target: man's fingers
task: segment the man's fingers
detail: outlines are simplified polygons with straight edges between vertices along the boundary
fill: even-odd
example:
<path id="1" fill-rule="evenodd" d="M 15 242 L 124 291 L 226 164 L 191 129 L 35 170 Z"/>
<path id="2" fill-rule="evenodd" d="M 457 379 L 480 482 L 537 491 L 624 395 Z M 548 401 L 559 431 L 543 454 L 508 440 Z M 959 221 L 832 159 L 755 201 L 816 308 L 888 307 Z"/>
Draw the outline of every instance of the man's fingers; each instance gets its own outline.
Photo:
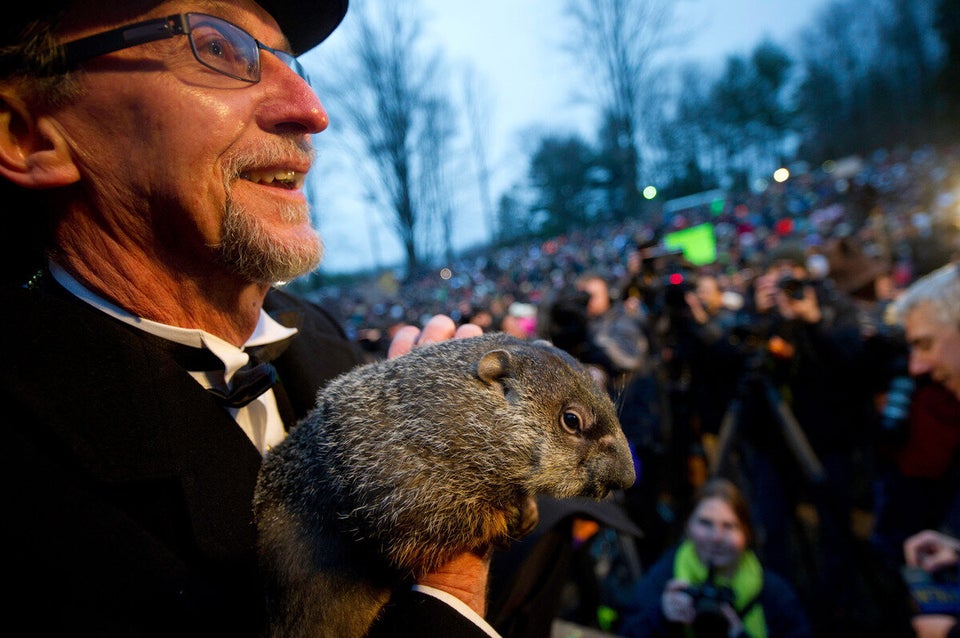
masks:
<path id="1" fill-rule="evenodd" d="M 422 345 L 451 339 L 456 333 L 457 327 L 454 321 L 449 317 L 445 315 L 435 315 L 428 320 L 423 329 L 415 345 Z"/>
<path id="2" fill-rule="evenodd" d="M 474 337 L 482 335 L 483 331 L 481 327 L 475 324 L 464 324 L 458 327 L 454 335 L 454 339 Z"/>
<path id="3" fill-rule="evenodd" d="M 413 326 L 406 326 L 398 330 L 394 337 L 388 350 L 388 358 L 393 358 L 409 352 L 413 347 L 448 340 L 452 338 L 464 338 L 478 336 L 483 333 L 482 328 L 473 324 L 464 324 L 458 327 L 452 319 L 445 315 L 434 315 L 421 330 Z"/>
<path id="4" fill-rule="evenodd" d="M 388 350 L 388 358 L 393 358 L 409 352 L 416 343 L 421 330 L 414 326 L 404 326 L 398 330 L 392 340 Z"/>

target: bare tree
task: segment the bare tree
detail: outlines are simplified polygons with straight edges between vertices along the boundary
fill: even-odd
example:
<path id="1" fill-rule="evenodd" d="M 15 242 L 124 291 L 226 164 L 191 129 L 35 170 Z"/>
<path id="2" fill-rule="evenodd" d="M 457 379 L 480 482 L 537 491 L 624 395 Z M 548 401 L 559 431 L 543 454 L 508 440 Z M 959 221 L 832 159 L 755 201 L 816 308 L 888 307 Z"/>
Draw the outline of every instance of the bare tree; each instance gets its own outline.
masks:
<path id="1" fill-rule="evenodd" d="M 346 124 L 346 132 L 359 148 L 358 167 L 368 198 L 391 212 L 386 221 L 394 231 L 404 250 L 408 272 L 413 272 L 421 261 L 422 247 L 430 233 L 428 219 L 436 214 L 444 193 L 442 171 L 450 140 L 455 133 L 454 118 L 447 115 L 452 109 L 446 92 L 439 53 L 423 51 L 422 23 L 415 0 L 355 0 L 351 3 L 349 56 L 325 70 L 325 93 L 337 106 L 337 117 Z"/>
<path id="2" fill-rule="evenodd" d="M 719 130 L 718 115 L 709 98 L 710 88 L 713 81 L 699 64 L 687 63 L 678 67 L 675 85 L 675 97 L 664 102 L 664 114 L 660 119 L 660 130 L 658 136 L 660 143 L 660 157 L 657 163 L 659 178 L 658 183 L 664 184 L 663 194 L 673 196 L 684 195 L 713 188 L 715 177 L 725 172 L 727 166 L 724 152 L 714 138 L 713 132 Z"/>
<path id="3" fill-rule="evenodd" d="M 422 207 L 426 211 L 423 238 L 426 253 L 434 240 L 439 242 L 443 258 L 448 262 L 453 259 L 453 233 L 455 222 L 451 190 L 446 171 L 451 140 L 456 135 L 456 114 L 450 102 L 439 98 L 423 103 L 425 119 L 419 146 L 422 158 L 422 169 L 419 181 Z"/>
<path id="4" fill-rule="evenodd" d="M 486 221 L 488 236 L 492 238 L 496 236 L 495 215 L 492 199 L 490 181 L 490 170 L 485 141 L 489 133 L 489 113 L 485 107 L 490 103 L 485 86 L 475 71 L 470 67 L 464 74 L 464 100 L 471 138 L 471 148 L 476 166 L 481 207 Z"/>
<path id="5" fill-rule="evenodd" d="M 657 94 L 656 57 L 672 40 L 673 3 L 669 0 L 567 0 L 566 11 L 574 26 L 569 35 L 568 50 L 577 65 L 582 67 L 585 79 L 596 89 L 596 101 L 606 130 L 605 139 L 613 142 L 614 146 L 605 150 L 620 168 L 617 187 L 626 214 L 634 214 L 639 211 L 640 199 L 638 180 L 643 164 L 643 146 L 641 142 L 646 133 L 653 131 L 658 111 L 656 104 Z"/>

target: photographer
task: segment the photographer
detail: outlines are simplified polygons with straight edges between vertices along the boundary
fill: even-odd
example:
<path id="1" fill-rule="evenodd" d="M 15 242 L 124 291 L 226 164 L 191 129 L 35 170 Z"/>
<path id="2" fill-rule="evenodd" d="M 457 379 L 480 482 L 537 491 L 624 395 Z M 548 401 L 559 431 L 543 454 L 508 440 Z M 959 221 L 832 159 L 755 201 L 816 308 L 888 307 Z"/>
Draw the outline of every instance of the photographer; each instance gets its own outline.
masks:
<path id="1" fill-rule="evenodd" d="M 960 551 L 960 539 L 932 529 L 927 529 L 914 534 L 903 542 L 904 561 L 908 567 L 919 569 L 932 574 L 952 572 L 952 587 L 956 589 L 956 573 Z M 923 610 L 913 618 L 913 628 L 918 638 L 960 638 L 960 625 L 957 621 L 957 610 L 954 604 L 954 609 L 942 609 L 935 613 Z"/>
<path id="2" fill-rule="evenodd" d="M 863 369 L 864 343 L 857 305 L 829 279 L 814 277 L 807 266 L 807 251 L 800 243 L 784 242 L 769 252 L 763 272 L 755 277 L 745 296 L 741 341 L 749 374 L 744 376 L 742 407 L 736 419 L 737 454 L 729 476 L 749 477 L 747 486 L 761 540 L 757 547 L 766 564 L 792 581 L 804 584 L 799 593 L 808 601 L 812 620 L 820 635 L 848 636 L 863 632 L 863 617 L 857 614 L 858 596 L 856 564 L 849 560 L 855 545 L 851 525 L 855 491 L 863 482 L 858 463 L 869 444 L 868 427 L 874 410 Z M 812 510 L 816 515 L 801 519 L 797 513 Z"/>
<path id="3" fill-rule="evenodd" d="M 617 634 L 633 638 L 648 638 L 680 636 L 731 638 L 801 638 L 814 635 L 802 606 L 787 581 L 763 567 L 752 549 L 754 535 L 750 520 L 748 505 L 736 485 L 724 479 L 713 479 L 704 485 L 698 493 L 692 513 L 687 520 L 685 537 L 679 545 L 662 556 L 639 582 L 632 598 L 635 606 L 627 612 Z"/>
<path id="4" fill-rule="evenodd" d="M 643 328 L 647 320 L 645 308 L 634 298 L 620 300 L 615 298 L 606 279 L 595 273 L 586 273 L 577 278 L 572 289 L 561 290 L 554 299 L 543 305 L 544 315 L 538 323 L 539 335 L 570 354 L 589 368 L 614 397 L 621 397 L 636 377 L 648 373 L 648 342 Z"/>
<path id="5" fill-rule="evenodd" d="M 742 355 L 733 338 L 733 331 L 737 326 L 739 309 L 742 305 L 742 299 L 738 294 L 724 291 L 717 276 L 703 272 L 697 275 L 694 289 L 686 293 L 685 301 L 690 310 L 689 331 L 691 335 L 692 346 L 690 350 L 690 391 L 693 412 L 696 416 L 700 435 L 717 436 L 725 411 L 736 390 L 738 372 L 743 368 Z"/>

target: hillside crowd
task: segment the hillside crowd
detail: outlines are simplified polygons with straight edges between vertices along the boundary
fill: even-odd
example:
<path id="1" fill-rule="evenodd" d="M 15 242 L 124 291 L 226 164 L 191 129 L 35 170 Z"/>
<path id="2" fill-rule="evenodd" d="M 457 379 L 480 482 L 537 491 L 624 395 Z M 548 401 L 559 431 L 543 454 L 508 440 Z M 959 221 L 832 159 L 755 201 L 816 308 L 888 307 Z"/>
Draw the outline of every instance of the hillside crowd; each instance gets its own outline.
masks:
<path id="1" fill-rule="evenodd" d="M 491 322 L 488 326 L 498 328 L 515 317 L 529 318 L 531 309 L 572 284 L 583 272 L 595 273 L 615 285 L 628 279 L 631 257 L 638 247 L 655 245 L 666 233 L 710 221 L 715 227 L 717 261 L 703 268 L 722 277 L 726 288 L 740 293 L 768 251 L 786 239 L 798 239 L 814 254 L 823 254 L 837 238 L 853 238 L 866 255 L 880 258 L 898 286 L 903 287 L 918 274 L 944 262 L 956 248 L 960 205 L 960 148 L 878 151 L 866 159 L 857 159 L 840 175 L 838 163 L 802 173 L 781 184 L 774 183 L 760 192 L 727 192 L 720 210 L 712 203 L 666 215 L 661 213 L 575 230 L 568 234 L 496 249 L 484 248 L 466 253 L 445 267 L 449 277 L 441 278 L 439 267 L 421 271 L 403 280 L 389 272 L 356 285 L 321 287 L 307 295 L 338 308 L 350 335 L 362 342 L 370 337 L 369 329 L 384 330 L 402 323 L 419 324 L 434 313 L 449 313 L 455 320 Z M 519 321 L 527 332 L 535 332 L 535 321 Z M 667 259 L 648 266 L 668 267 Z"/>

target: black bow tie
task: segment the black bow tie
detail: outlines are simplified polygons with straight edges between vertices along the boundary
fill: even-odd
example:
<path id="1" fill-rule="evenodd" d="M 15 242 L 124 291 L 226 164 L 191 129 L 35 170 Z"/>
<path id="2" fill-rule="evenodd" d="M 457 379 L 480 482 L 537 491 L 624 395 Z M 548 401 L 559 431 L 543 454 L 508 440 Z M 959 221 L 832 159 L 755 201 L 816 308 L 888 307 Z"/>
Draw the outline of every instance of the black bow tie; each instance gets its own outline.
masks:
<path id="1" fill-rule="evenodd" d="M 274 386 L 278 380 L 278 375 L 274 366 L 270 363 L 258 361 L 255 357 L 251 356 L 250 361 L 243 367 L 236 371 L 231 379 L 229 392 L 225 392 L 219 388 L 213 387 L 206 389 L 212 394 L 226 407 L 237 408 L 244 407 Z"/>
<path id="2" fill-rule="evenodd" d="M 245 349 L 249 356 L 249 362 L 235 373 L 231 379 L 229 392 L 213 386 L 207 389 L 224 407 L 235 408 L 243 408 L 275 385 L 279 379 L 276 368 L 269 362 L 281 354 L 290 343 L 292 337 L 282 341 L 261 346 L 249 347 Z M 158 339 L 178 363 L 187 370 L 199 372 L 204 371 L 223 370 L 224 364 L 214 353 L 204 348 L 198 348 L 176 343 L 163 339 Z"/>

